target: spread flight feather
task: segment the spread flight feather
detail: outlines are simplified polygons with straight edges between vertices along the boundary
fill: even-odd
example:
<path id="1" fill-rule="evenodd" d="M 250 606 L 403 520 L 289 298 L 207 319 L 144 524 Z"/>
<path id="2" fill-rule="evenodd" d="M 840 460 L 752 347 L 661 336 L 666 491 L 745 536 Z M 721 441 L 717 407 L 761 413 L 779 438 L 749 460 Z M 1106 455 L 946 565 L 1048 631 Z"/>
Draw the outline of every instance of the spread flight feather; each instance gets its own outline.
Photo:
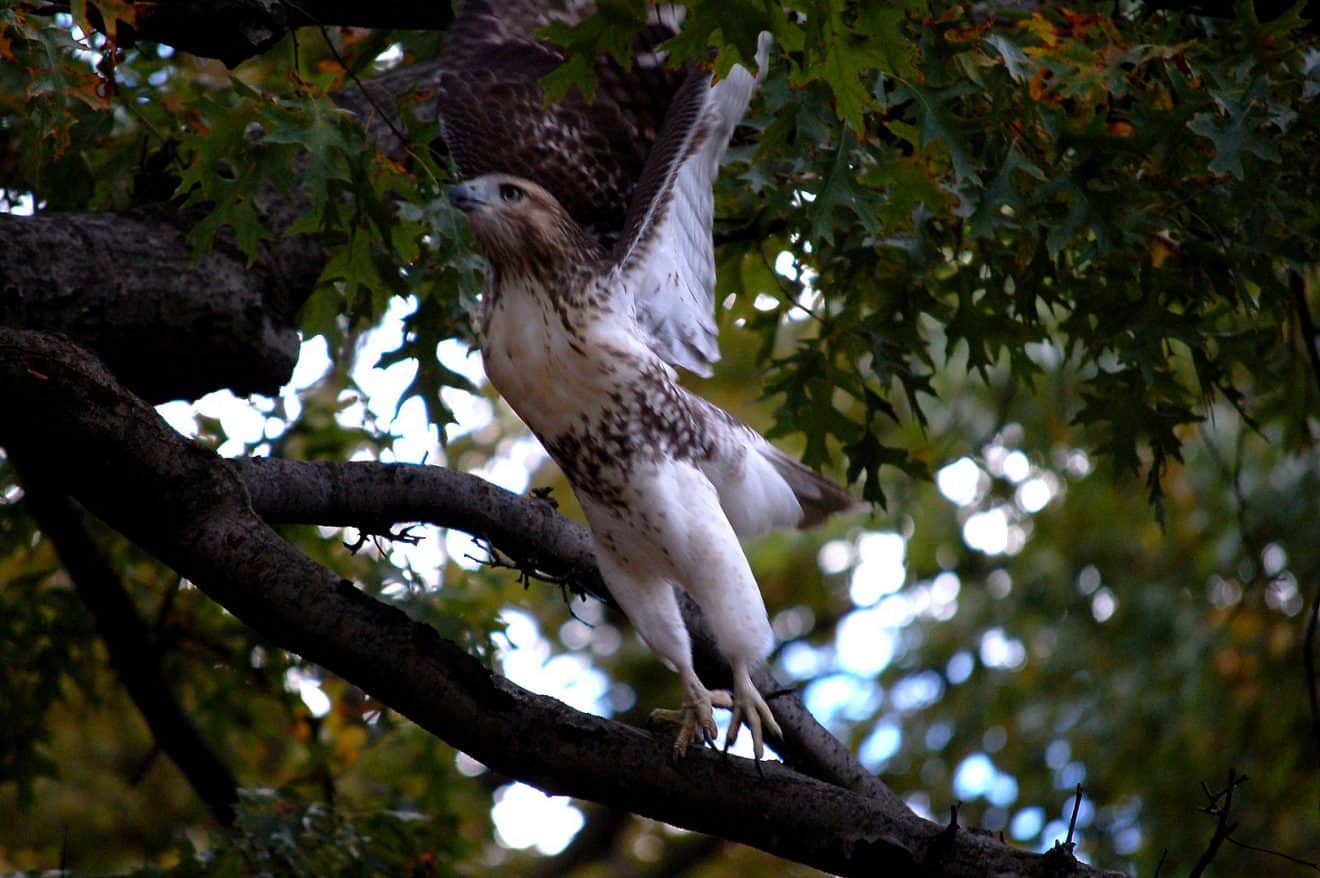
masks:
<path id="1" fill-rule="evenodd" d="M 738 540 L 777 528 L 810 526 L 857 503 L 847 492 L 778 451 L 748 425 L 678 385 L 675 366 L 707 376 L 719 354 L 714 312 L 713 185 L 721 157 L 761 75 L 737 66 L 718 82 L 694 67 L 666 70 L 655 49 L 679 22 L 680 12 L 666 6 L 653 11 L 652 26 L 639 37 L 639 61 L 627 72 L 606 58 L 597 70 L 603 85 L 593 104 L 572 93 L 563 103 L 547 107 L 535 82 L 561 60 L 555 48 L 534 39 L 535 30 L 551 21 L 571 22 L 590 12 L 588 3 L 532 4 L 522 0 L 467 0 L 456 21 L 444 53 L 441 106 L 447 143 L 466 181 L 454 189 L 454 202 L 467 213 L 490 268 L 482 304 L 481 345 L 488 377 L 565 472 L 589 519 L 602 576 L 644 640 L 680 673 L 686 691 L 675 752 L 681 753 L 697 734 L 713 738 L 712 705 L 733 708 L 730 742 L 745 721 L 760 757 L 763 727 L 779 734 L 769 708 L 751 683 L 750 668 L 765 658 L 773 641 L 764 604 Z M 733 693 L 710 692 L 697 677 L 672 585 L 686 589 L 702 607 L 733 674 Z M 763 36 L 756 64 L 763 70 L 770 44 Z"/>

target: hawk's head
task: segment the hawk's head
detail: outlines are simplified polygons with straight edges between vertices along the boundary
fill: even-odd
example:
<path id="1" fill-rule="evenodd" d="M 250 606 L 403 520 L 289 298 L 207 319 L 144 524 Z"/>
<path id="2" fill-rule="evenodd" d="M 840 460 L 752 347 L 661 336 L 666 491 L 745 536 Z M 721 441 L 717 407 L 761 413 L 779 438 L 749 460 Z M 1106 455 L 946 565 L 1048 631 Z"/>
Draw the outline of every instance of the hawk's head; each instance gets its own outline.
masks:
<path id="1" fill-rule="evenodd" d="M 451 192 L 452 203 L 468 215 L 478 244 L 496 270 L 506 274 L 526 274 L 548 282 L 552 276 L 591 262 L 598 253 L 598 245 L 571 217 L 556 198 L 540 186 L 525 179 L 503 174 L 488 174 L 459 183 Z"/>

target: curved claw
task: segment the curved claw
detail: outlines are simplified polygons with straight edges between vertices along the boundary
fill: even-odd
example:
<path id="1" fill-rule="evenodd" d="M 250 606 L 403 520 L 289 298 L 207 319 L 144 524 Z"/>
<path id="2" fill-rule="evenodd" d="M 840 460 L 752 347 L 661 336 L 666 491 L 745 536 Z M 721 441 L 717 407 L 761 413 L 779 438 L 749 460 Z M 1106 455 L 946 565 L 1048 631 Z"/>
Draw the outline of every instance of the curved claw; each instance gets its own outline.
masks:
<path id="1" fill-rule="evenodd" d="M 732 696 L 726 691 L 709 692 L 703 688 L 690 691 L 689 698 L 679 710 L 656 709 L 651 712 L 650 718 L 653 723 L 673 724 L 679 726 L 673 749 L 673 755 L 676 760 L 681 759 L 694 741 L 700 741 L 704 745 L 713 745 L 718 735 L 718 729 L 713 717 L 713 706 L 726 707 L 732 704 Z"/>
<path id="2" fill-rule="evenodd" d="M 767 703 L 754 686 L 745 666 L 740 665 L 734 668 L 734 693 L 733 715 L 726 738 L 726 751 L 736 738 L 744 722 L 752 733 L 754 756 L 758 763 L 764 757 L 764 728 L 776 737 L 782 738 L 782 732 L 774 718 Z"/>

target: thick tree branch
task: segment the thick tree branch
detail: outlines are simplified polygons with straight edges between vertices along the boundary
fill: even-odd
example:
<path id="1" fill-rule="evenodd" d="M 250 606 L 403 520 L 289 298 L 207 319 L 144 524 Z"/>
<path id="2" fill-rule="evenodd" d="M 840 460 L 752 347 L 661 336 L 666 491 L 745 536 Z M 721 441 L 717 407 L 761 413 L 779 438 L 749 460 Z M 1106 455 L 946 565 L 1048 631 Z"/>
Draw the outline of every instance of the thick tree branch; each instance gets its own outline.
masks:
<path id="1" fill-rule="evenodd" d="M 230 67 L 268 50 L 293 29 L 309 26 L 340 26 L 424 30 L 445 30 L 453 20 L 453 3 L 446 0 L 377 0 L 368 4 L 355 0 L 156 0 L 150 3 L 135 3 L 136 20 L 132 26 L 119 25 L 121 48 L 140 40 L 159 42 L 200 57 L 217 58 Z M 44 8 L 69 10 L 68 0 L 59 0 Z M 93 21 L 100 28 L 99 17 Z"/>
<path id="2" fill-rule="evenodd" d="M 293 549 L 253 513 L 243 482 L 218 457 L 175 434 L 148 405 L 130 395 L 92 355 L 56 335 L 0 329 L 0 380 L 14 409 L 30 413 L 22 424 L 0 421 L 0 444 L 25 457 L 60 489 L 72 493 L 91 511 L 167 563 L 264 636 L 352 682 L 446 741 L 500 771 L 554 793 L 577 796 L 743 843 L 836 873 L 852 875 L 1040 875 L 1041 856 L 1005 847 L 986 835 L 960 830 L 949 832 L 906 811 L 770 763 L 760 775 L 749 761 L 698 750 L 676 765 L 668 757 L 666 743 L 630 726 L 576 712 L 556 700 L 528 693 L 492 672 L 455 645 L 393 607 L 371 598 Z M 1055 875 L 1106 874 L 1073 861 Z"/>
<path id="3" fill-rule="evenodd" d="M 366 462 L 316 463 L 260 458 L 230 460 L 245 481 L 255 510 L 269 522 L 353 526 L 380 533 L 399 523 L 417 521 L 459 529 L 488 541 L 518 562 L 614 604 L 597 569 L 588 530 L 560 515 L 546 502 L 516 495 L 469 474 L 437 467 Z M 901 799 L 857 761 L 848 750 L 810 715 L 796 693 L 770 699 L 771 708 L 786 737 L 772 743 L 786 763 L 814 777 L 879 799 L 889 808 L 904 808 Z M 686 594 L 680 594 L 680 606 L 692 636 L 698 672 L 712 682 L 730 677 L 699 607 Z M 781 687 L 768 670 L 761 667 L 753 677 L 760 690 L 770 694 Z"/>
<path id="4" fill-rule="evenodd" d="M 352 0 L 159 0 L 155 3 L 136 3 L 138 20 L 133 28 L 121 27 L 120 44 L 126 46 L 138 39 L 164 43 L 198 56 L 221 59 L 230 68 L 269 49 L 288 32 L 299 27 L 319 25 L 420 30 L 446 30 L 452 22 L 454 3 L 432 0 L 378 0 L 369 4 Z M 1229 19 L 1238 14 L 1234 0 L 1148 0 L 1145 8 Z M 1262 20 L 1269 21 L 1293 8 L 1293 0 L 1256 0 L 1256 13 Z M 1018 2 L 975 3 L 974 13 L 994 12 L 997 7 L 1024 8 L 1037 4 Z M 1302 15 L 1315 27 L 1314 4 L 1308 3 Z M 48 7 L 68 9 L 68 0 L 59 0 Z"/>
<path id="5" fill-rule="evenodd" d="M 550 502 L 519 496 L 472 475 L 434 466 L 356 462 L 309 462 L 263 458 L 245 458 L 228 461 L 245 482 L 254 509 L 270 523 L 351 526 L 370 532 L 383 532 L 402 522 L 425 522 L 445 528 L 456 528 L 488 541 L 521 564 L 555 578 L 568 580 L 578 589 L 612 603 L 612 598 L 596 570 L 591 538 L 587 530 L 557 514 Z"/>
<path id="6" fill-rule="evenodd" d="M 0 214 L 0 326 L 57 331 L 94 350 L 114 373 L 138 395 L 151 402 L 196 398 L 225 386 L 240 395 L 255 393 L 274 395 L 290 377 L 299 352 L 297 313 L 312 291 L 325 263 L 325 249 L 311 235 L 280 236 L 301 215 L 304 206 L 271 193 L 261 206 L 263 219 L 276 233 L 250 266 L 245 255 L 220 240 L 205 257 L 196 260 L 187 232 L 196 218 L 166 203 L 121 212 L 45 213 L 30 217 Z M 395 97 L 416 90 L 429 96 L 414 107 L 420 115 L 433 120 L 437 111 L 433 87 L 438 65 L 426 62 L 391 72 L 334 95 L 337 101 L 356 115 L 371 141 L 396 159 L 404 151 L 383 114 L 395 112 Z"/>
<path id="7" fill-rule="evenodd" d="M 25 488 L 24 505 L 54 547 L 77 592 L 91 612 L 112 664 L 152 734 L 157 748 L 170 757 L 217 820 L 225 826 L 234 821 L 238 784 L 230 770 L 213 750 L 172 695 L 162 670 L 151 630 L 138 615 L 133 602 L 91 532 L 82 509 L 53 489 L 40 474 L 25 468 L 22 454 L 11 457 Z"/>
<path id="8" fill-rule="evenodd" d="M 193 399 L 222 386 L 240 393 L 274 393 L 289 379 L 300 350 L 295 314 L 317 280 L 324 255 L 304 237 L 283 238 L 250 268 L 241 254 L 218 247 L 200 261 L 194 261 L 184 218 L 163 212 L 130 211 L 121 213 L 58 213 L 24 217 L 0 214 L 0 326 L 58 331 L 95 350 L 117 376 L 142 397 L 155 403 L 177 398 Z"/>

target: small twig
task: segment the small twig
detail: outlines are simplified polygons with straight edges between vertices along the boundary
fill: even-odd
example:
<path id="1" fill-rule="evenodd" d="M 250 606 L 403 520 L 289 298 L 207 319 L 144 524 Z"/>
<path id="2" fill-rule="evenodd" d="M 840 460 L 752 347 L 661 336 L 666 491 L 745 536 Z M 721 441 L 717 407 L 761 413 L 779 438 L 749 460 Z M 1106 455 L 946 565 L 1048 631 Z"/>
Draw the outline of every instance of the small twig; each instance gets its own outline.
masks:
<path id="1" fill-rule="evenodd" d="M 146 776 L 155 763 L 161 751 L 159 744 L 153 743 L 153 745 L 126 779 L 130 787 L 137 787 Z"/>
<path id="2" fill-rule="evenodd" d="M 1320 862 L 1308 861 L 1280 851 L 1243 842 L 1230 836 L 1226 840 L 1236 846 L 1244 849 L 1277 857 L 1298 865 L 1320 872 Z"/>
<path id="3" fill-rule="evenodd" d="M 1320 762 L 1320 682 L 1317 678 L 1315 661 L 1317 630 L 1320 626 L 1320 584 L 1317 584 L 1315 591 L 1311 598 L 1311 609 L 1303 645 L 1305 674 L 1308 688 L 1311 712 L 1313 737 L 1316 759 Z"/>
<path id="4" fill-rule="evenodd" d="M 1313 736 L 1316 759 L 1320 762 L 1320 682 L 1318 678 L 1315 659 L 1317 630 L 1320 626 L 1320 584 L 1311 598 L 1311 609 L 1304 639 L 1303 656 L 1311 713 Z M 1320 334 L 1307 304 L 1305 279 L 1299 270 L 1292 269 L 1289 278 L 1289 288 L 1296 307 L 1301 333 L 1318 391 L 1320 391 Z"/>
<path id="5" fill-rule="evenodd" d="M 795 695 L 803 691 L 807 685 L 807 680 L 799 683 L 787 686 L 782 686 L 768 692 L 762 693 L 763 697 L 768 700 L 788 696 Z"/>
<path id="6" fill-rule="evenodd" d="M 1161 854 L 1155 868 L 1152 878 L 1158 878 L 1168 855 L 1168 848 L 1166 847 L 1162 849 Z"/>
<path id="7" fill-rule="evenodd" d="M 1229 768 L 1227 787 L 1219 793 L 1212 793 L 1203 781 L 1200 785 L 1210 803 L 1198 810 L 1217 817 L 1216 828 L 1209 843 L 1189 874 L 1188 878 L 1200 878 L 1216 856 L 1222 843 L 1237 829 L 1237 823 L 1229 823 L 1230 819 L 1233 797 L 1236 787 L 1247 780 L 1246 776 L 1238 776 L 1233 768 Z"/>
<path id="8" fill-rule="evenodd" d="M 1071 849 L 1074 845 L 1074 835 L 1083 795 L 1083 790 L 1082 786 L 1079 782 L 1076 787 L 1074 803 L 1069 823 L 1066 843 Z"/>
<path id="9" fill-rule="evenodd" d="M 533 488 L 530 492 L 533 497 L 549 505 L 551 509 L 559 509 L 558 501 L 552 496 L 553 486 L 541 486 L 543 487 Z"/>
<path id="10" fill-rule="evenodd" d="M 1300 271 L 1293 269 L 1290 273 L 1289 286 L 1298 314 L 1298 319 L 1316 387 L 1320 392 L 1320 333 L 1310 312 L 1306 297 L 1306 282 Z"/>
<path id="11" fill-rule="evenodd" d="M 486 553 L 486 557 L 480 558 L 470 554 L 465 554 L 465 558 L 483 566 L 493 569 L 507 569 L 515 571 L 518 575 L 518 582 L 526 589 L 530 588 L 533 579 L 559 586 L 562 597 L 574 618 L 591 627 L 595 627 L 576 615 L 571 606 L 572 597 L 586 597 L 594 593 L 581 585 L 578 577 L 571 573 L 560 574 L 547 571 L 540 567 L 534 560 L 509 557 L 499 551 L 490 539 L 480 535 L 472 534 L 473 541 Z"/>
<path id="12" fill-rule="evenodd" d="M 371 106 L 377 112 L 404 149 L 408 149 L 409 140 L 395 124 L 392 117 L 383 109 L 339 52 L 330 38 L 327 27 L 313 15 L 292 0 L 282 0 L 285 4 L 308 20 L 315 23 L 329 52 Z"/>
<path id="13" fill-rule="evenodd" d="M 387 529 L 383 531 L 377 531 L 361 525 L 357 526 L 358 538 L 352 541 L 344 540 L 343 545 L 352 554 L 357 554 L 369 539 L 380 553 L 384 554 L 384 547 L 380 541 L 402 542 L 407 545 L 418 545 L 424 537 L 411 532 L 419 525 L 413 524 L 403 526 L 399 531 Z"/>
<path id="14" fill-rule="evenodd" d="M 1082 787 L 1079 783 L 1076 788 L 1074 803 L 1068 828 L 1066 839 L 1061 841 L 1056 840 L 1051 848 L 1045 853 L 1044 862 L 1049 863 L 1050 874 L 1073 866 L 1077 863 L 1075 855 L 1076 844 L 1074 840 L 1077 819 L 1079 814 L 1082 797 Z"/>

